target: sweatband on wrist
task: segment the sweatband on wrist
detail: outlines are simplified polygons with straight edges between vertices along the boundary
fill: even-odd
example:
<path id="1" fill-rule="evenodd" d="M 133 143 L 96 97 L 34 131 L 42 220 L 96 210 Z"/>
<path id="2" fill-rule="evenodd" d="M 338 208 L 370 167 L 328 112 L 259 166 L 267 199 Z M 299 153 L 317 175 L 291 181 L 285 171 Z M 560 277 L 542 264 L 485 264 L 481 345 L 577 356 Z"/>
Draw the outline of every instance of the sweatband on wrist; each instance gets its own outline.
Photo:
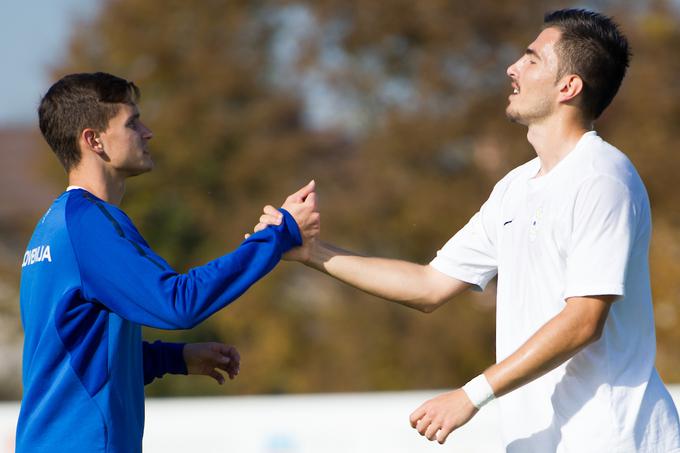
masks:
<path id="1" fill-rule="evenodd" d="M 481 374 L 474 378 L 462 387 L 474 406 L 479 409 L 495 398 L 494 392 L 484 374 Z"/>

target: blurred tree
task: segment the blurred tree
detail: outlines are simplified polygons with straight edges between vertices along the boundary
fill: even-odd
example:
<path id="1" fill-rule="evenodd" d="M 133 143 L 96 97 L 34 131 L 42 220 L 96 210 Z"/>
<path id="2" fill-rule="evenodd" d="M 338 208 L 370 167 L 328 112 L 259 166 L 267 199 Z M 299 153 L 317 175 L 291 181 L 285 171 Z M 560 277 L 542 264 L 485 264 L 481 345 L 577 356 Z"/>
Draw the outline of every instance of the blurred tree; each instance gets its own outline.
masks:
<path id="1" fill-rule="evenodd" d="M 606 120 L 607 132 L 616 138 L 635 163 L 646 184 L 652 205 L 654 226 L 650 258 L 658 344 L 657 365 L 662 376 L 669 382 L 680 382 L 680 350 L 677 346 L 680 341 L 680 237 L 680 193 L 674 188 L 680 174 L 680 161 L 677 156 L 680 137 L 680 102 L 680 87 L 677 80 L 680 62 L 672 56 L 680 44 L 679 12 L 677 2 L 653 1 L 643 14 L 628 17 L 624 28 L 630 29 L 634 55 L 630 73 L 612 110 Z"/>
<path id="2" fill-rule="evenodd" d="M 539 31 L 542 12 L 565 3 L 528 0 L 519 3 L 444 1 L 438 0 L 375 2 L 364 0 L 249 1 L 107 0 L 94 23 L 83 24 L 74 38 L 67 63 L 55 71 L 55 78 L 69 72 L 103 70 L 134 80 L 142 89 L 141 115 L 154 131 L 152 149 L 158 170 L 131 182 L 124 206 L 154 248 L 181 271 L 235 247 L 257 219 L 262 205 L 281 202 L 286 194 L 315 177 L 320 190 L 324 237 L 346 247 L 378 255 L 427 262 L 487 197 L 495 181 L 516 165 L 533 157 L 522 127 L 507 123 L 503 112 L 510 87 L 504 71 Z M 235 303 L 192 331 L 175 333 L 147 332 L 151 336 L 188 341 L 221 339 L 239 346 L 243 357 L 242 377 L 219 390 L 206 380 L 167 378 L 149 388 L 151 394 L 298 392 L 428 388 L 457 386 L 494 361 L 494 291 L 466 295 L 429 316 L 379 301 L 297 265 L 284 264 Z M 658 229 L 653 252 L 659 324 L 661 373 L 680 380 L 677 326 L 679 255 L 677 196 L 672 185 L 678 161 L 671 154 L 677 133 L 678 105 L 677 62 L 665 55 L 678 44 L 678 14 L 663 0 L 648 4 L 600 1 L 591 5 L 618 15 L 637 53 L 621 94 L 598 127 L 608 139 L 629 153 L 649 185 Z"/>

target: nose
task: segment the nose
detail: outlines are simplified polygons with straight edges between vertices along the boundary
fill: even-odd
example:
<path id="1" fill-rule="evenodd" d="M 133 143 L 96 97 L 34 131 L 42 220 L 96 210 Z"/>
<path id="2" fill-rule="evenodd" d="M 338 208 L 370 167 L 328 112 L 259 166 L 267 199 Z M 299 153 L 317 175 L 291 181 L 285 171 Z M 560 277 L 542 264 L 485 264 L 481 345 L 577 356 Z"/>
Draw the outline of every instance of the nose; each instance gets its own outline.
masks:
<path id="1" fill-rule="evenodd" d="M 518 67 L 519 60 L 517 60 L 506 69 L 506 75 L 512 79 L 516 79 L 517 77 L 518 70 L 517 65 Z"/>
<path id="2" fill-rule="evenodd" d="M 153 133 L 152 132 L 147 126 L 142 123 L 140 124 L 141 128 L 142 136 L 145 140 L 149 140 L 153 137 Z"/>

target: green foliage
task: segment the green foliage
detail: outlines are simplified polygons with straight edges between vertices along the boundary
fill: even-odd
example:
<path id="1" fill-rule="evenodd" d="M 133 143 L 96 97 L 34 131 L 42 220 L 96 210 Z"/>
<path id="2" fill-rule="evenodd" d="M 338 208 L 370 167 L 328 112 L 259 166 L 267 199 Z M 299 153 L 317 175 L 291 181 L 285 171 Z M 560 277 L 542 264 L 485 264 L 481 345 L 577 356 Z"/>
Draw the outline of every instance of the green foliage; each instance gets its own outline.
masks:
<path id="1" fill-rule="evenodd" d="M 105 70 L 133 80 L 142 88 L 141 117 L 154 131 L 152 148 L 157 170 L 131 182 L 124 206 L 152 246 L 181 271 L 233 249 L 257 220 L 263 204 L 279 204 L 286 195 L 314 177 L 321 199 L 323 238 L 366 253 L 425 262 L 472 215 L 504 172 L 533 156 L 521 127 L 507 123 L 503 111 L 510 88 L 504 71 L 538 32 L 544 11 L 558 2 L 435 1 L 227 1 L 109 0 L 93 23 L 84 25 L 74 37 L 68 62 L 56 72 Z M 149 336 L 181 341 L 220 340 L 237 345 L 243 356 L 242 376 L 220 389 L 207 379 L 166 378 L 148 390 L 153 394 L 300 392 L 428 388 L 457 386 L 493 362 L 494 324 L 493 288 L 482 295 L 469 294 L 428 316 L 387 304 L 294 264 L 284 264 L 235 303 L 189 333 L 147 332 Z M 651 8 L 643 11 L 625 8 L 616 15 L 632 39 L 636 55 L 621 94 L 598 127 L 606 138 L 629 153 L 648 183 L 660 232 L 655 241 L 653 269 L 660 274 L 671 263 L 679 276 L 678 253 L 666 245 L 678 242 L 680 216 L 674 186 L 679 161 L 671 154 L 678 135 L 678 59 L 669 58 L 679 39 L 678 16 Z M 666 376 L 680 380 L 676 320 L 659 326 L 661 369 Z M 664 311 L 678 317 L 678 279 L 663 276 L 654 283 Z"/>

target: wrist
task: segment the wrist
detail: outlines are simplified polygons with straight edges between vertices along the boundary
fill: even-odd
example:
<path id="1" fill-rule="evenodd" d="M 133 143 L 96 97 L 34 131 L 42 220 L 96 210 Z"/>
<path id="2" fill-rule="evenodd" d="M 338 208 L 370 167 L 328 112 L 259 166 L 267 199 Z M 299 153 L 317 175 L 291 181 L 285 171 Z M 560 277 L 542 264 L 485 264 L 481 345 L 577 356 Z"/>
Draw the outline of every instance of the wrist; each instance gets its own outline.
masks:
<path id="1" fill-rule="evenodd" d="M 474 406 L 479 409 L 495 398 L 494 391 L 483 373 L 474 378 L 462 387 L 462 388 Z"/>
<path id="2" fill-rule="evenodd" d="M 304 265 L 322 272 L 326 272 L 324 264 L 329 258 L 328 249 L 325 243 L 315 238 L 308 241 L 308 244 L 305 244 L 308 250 L 301 262 Z"/>
<path id="3" fill-rule="evenodd" d="M 294 216 L 289 211 L 282 207 L 279 210 L 283 216 L 281 224 L 274 227 L 286 232 L 288 238 L 284 246 L 287 251 L 293 248 L 301 246 L 303 242 L 302 232 Z"/>

